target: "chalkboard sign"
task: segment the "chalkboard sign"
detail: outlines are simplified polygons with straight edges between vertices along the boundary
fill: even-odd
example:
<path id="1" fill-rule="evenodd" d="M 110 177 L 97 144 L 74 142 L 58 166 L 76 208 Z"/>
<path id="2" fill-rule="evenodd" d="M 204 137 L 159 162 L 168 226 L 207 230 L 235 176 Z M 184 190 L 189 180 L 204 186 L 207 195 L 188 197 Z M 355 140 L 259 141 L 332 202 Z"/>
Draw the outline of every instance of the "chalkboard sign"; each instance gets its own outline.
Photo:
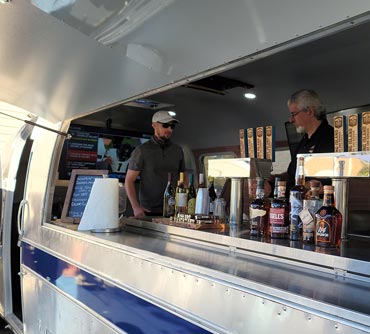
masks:
<path id="1" fill-rule="evenodd" d="M 96 178 L 101 178 L 105 175 L 108 175 L 108 170 L 90 170 L 76 169 L 72 171 L 70 181 L 67 191 L 66 197 L 63 208 L 61 217 L 61 221 L 66 222 L 79 223 L 83 214 L 86 205 L 94 182 Z"/>

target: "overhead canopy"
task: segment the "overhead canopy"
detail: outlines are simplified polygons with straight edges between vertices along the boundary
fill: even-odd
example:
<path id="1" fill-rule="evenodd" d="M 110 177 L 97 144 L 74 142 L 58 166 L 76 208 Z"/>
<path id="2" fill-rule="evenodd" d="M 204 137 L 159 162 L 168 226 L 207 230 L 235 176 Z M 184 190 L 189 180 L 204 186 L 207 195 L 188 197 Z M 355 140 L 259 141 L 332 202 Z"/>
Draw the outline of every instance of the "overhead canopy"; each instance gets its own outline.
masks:
<path id="1" fill-rule="evenodd" d="M 166 87 L 178 85 L 236 66 L 238 60 L 246 63 L 290 47 L 351 26 L 351 22 L 367 21 L 370 2 L 362 0 L 350 3 L 344 0 L 330 0 L 310 2 L 299 0 L 282 0 L 272 3 L 268 0 L 255 1 L 235 0 L 232 6 L 227 2 L 210 0 L 200 1 L 162 1 L 154 15 L 149 15 L 155 2 L 144 0 L 138 8 L 139 1 L 108 1 L 82 0 L 57 2 L 35 1 L 17 0 L 0 5 L 0 41 L 2 48 L 0 55 L 0 100 L 17 106 L 53 122 L 73 118 L 133 99 L 144 94 L 155 93 Z M 126 4 L 131 11 L 125 13 L 122 7 Z M 137 13 L 138 24 L 132 23 Z M 63 7 L 52 7 L 59 3 L 64 3 Z"/>

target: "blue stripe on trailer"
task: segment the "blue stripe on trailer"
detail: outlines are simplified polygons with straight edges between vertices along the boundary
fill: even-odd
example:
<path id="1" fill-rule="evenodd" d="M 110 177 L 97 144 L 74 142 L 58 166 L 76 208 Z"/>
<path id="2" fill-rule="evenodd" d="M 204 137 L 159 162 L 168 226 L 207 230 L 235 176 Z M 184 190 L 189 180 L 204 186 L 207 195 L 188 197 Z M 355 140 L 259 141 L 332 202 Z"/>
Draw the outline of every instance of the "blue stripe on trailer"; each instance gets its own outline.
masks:
<path id="1" fill-rule="evenodd" d="M 130 293 L 111 284 L 98 277 L 88 273 L 81 269 L 24 242 L 22 245 L 22 263 L 43 277 L 69 295 L 96 312 L 121 329 L 130 334 L 145 334 L 149 333 L 154 334 L 174 333 L 183 334 L 205 334 L 210 332 Z"/>

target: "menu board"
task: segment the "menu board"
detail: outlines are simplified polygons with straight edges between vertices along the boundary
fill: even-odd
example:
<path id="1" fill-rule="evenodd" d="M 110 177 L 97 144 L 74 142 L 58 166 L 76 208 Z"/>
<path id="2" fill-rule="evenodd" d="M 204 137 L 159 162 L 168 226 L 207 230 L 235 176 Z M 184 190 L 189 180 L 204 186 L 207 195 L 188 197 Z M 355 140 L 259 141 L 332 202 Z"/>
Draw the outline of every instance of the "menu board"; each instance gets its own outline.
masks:
<path id="1" fill-rule="evenodd" d="M 101 178 L 105 175 L 108 175 L 108 170 L 72 170 L 72 173 L 65 200 L 61 217 L 61 221 L 69 223 L 79 223 L 85 209 L 94 182 L 96 178 Z"/>

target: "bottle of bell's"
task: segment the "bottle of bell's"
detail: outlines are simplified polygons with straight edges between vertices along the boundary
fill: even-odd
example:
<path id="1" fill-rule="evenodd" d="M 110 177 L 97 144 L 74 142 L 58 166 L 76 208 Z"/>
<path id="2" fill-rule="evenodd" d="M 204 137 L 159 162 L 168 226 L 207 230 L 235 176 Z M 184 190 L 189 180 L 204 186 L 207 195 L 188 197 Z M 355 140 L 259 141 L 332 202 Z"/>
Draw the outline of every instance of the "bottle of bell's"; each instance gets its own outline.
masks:
<path id="1" fill-rule="evenodd" d="M 269 233 L 271 238 L 276 238 L 281 239 L 288 238 L 289 234 L 289 204 L 285 196 L 286 186 L 286 181 L 277 181 L 277 193 L 273 200 L 272 199 L 269 215 Z"/>
<path id="2" fill-rule="evenodd" d="M 302 225 L 302 221 L 299 215 L 303 208 L 303 201 L 305 197 L 307 190 L 305 187 L 304 161 L 303 156 L 298 158 L 298 163 L 296 175 L 296 181 L 295 186 L 291 188 L 289 200 L 290 204 L 290 239 L 294 241 L 295 240 L 299 240 L 301 236 Z"/>
<path id="3" fill-rule="evenodd" d="M 341 239 L 342 215 L 334 206 L 334 186 L 324 186 L 324 195 L 323 204 L 321 208 L 316 212 L 315 219 L 316 224 L 315 231 L 315 245 L 322 247 L 339 247 Z"/>
<path id="4" fill-rule="evenodd" d="M 257 183 L 256 198 L 250 204 L 249 210 L 250 214 L 250 235 L 254 237 L 265 237 L 269 234 L 267 233 L 268 227 L 268 221 L 269 201 L 265 198 L 264 185 L 264 180 L 261 178 L 257 178 Z"/>

